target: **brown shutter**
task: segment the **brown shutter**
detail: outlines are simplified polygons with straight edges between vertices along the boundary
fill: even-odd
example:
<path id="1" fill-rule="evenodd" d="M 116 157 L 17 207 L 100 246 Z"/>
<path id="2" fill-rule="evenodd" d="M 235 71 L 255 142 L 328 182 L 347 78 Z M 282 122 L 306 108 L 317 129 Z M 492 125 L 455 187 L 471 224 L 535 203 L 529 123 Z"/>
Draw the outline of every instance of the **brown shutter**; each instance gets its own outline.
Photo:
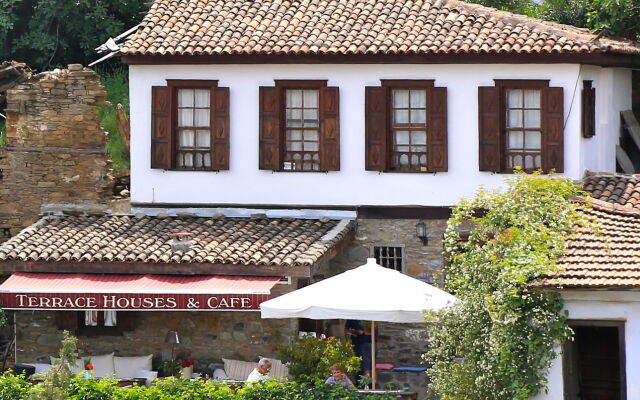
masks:
<path id="1" fill-rule="evenodd" d="M 502 156 L 501 145 L 500 102 L 500 88 L 491 86 L 493 87 L 479 87 L 478 98 L 479 103 L 478 107 L 479 123 L 479 171 L 501 172 L 501 160 Z"/>
<path id="2" fill-rule="evenodd" d="M 596 89 L 590 86 L 590 83 L 588 87 L 584 87 L 582 93 L 582 127 L 583 137 L 588 138 L 595 136 L 595 103 Z"/>
<path id="3" fill-rule="evenodd" d="M 60 330 L 67 330 L 71 334 L 75 335 L 78 328 L 78 324 L 79 318 L 84 317 L 84 312 L 72 311 L 58 311 L 58 325 Z"/>
<path id="4" fill-rule="evenodd" d="M 447 88 L 439 87 L 434 87 L 429 90 L 428 113 L 427 119 L 428 139 L 428 170 L 432 172 L 446 172 L 448 167 L 447 134 Z"/>
<path id="5" fill-rule="evenodd" d="M 212 114 L 213 119 L 212 130 L 212 139 L 211 170 L 229 170 L 229 131 L 230 127 L 229 120 L 229 88 L 225 87 L 212 88 L 213 95 L 212 107 L 213 105 Z"/>
<path id="6" fill-rule="evenodd" d="M 388 87 L 365 87 L 365 169 L 369 171 L 384 171 L 388 170 L 388 155 L 387 142 L 388 128 Z"/>
<path id="7" fill-rule="evenodd" d="M 131 331 L 135 329 L 137 325 L 137 317 L 139 317 L 141 313 L 132 311 L 118 311 L 116 317 L 117 322 L 117 326 L 123 331 Z"/>
<path id="8" fill-rule="evenodd" d="M 280 88 L 274 87 L 260 87 L 259 101 L 260 105 L 259 118 L 260 131 L 259 146 L 259 169 L 266 170 L 280 170 L 282 165 L 281 160 L 281 150 L 280 146 L 281 128 L 281 113 Z"/>
<path id="9" fill-rule="evenodd" d="M 547 87 L 542 89 L 542 167 L 545 172 L 553 170 L 561 174 L 564 170 L 564 151 L 563 147 L 564 143 L 564 115 L 563 108 L 564 104 L 563 91 L 563 87 Z"/>
<path id="10" fill-rule="evenodd" d="M 151 138 L 151 168 L 167 169 L 171 168 L 171 133 L 172 129 L 171 114 L 171 88 L 164 86 L 152 86 L 152 93 Z"/>
<path id="11" fill-rule="evenodd" d="M 339 115 L 339 87 L 321 87 L 320 93 L 320 171 L 340 171 L 340 138 Z"/>

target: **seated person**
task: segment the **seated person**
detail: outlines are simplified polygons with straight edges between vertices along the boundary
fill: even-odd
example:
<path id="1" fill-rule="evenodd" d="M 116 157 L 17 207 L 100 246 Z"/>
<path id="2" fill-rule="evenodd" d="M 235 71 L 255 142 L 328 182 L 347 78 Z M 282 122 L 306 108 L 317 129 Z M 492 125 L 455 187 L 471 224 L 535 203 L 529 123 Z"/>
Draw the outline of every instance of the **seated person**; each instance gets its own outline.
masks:
<path id="1" fill-rule="evenodd" d="M 327 384 L 337 384 L 342 385 L 348 387 L 354 387 L 353 383 L 348 376 L 344 373 L 339 365 L 335 364 L 331 367 L 331 376 L 324 382 Z"/>
<path id="2" fill-rule="evenodd" d="M 269 378 L 268 373 L 272 367 L 272 362 L 265 358 L 263 358 L 258 362 L 258 366 L 251 372 L 247 378 L 247 382 L 260 382 L 264 381 Z"/>

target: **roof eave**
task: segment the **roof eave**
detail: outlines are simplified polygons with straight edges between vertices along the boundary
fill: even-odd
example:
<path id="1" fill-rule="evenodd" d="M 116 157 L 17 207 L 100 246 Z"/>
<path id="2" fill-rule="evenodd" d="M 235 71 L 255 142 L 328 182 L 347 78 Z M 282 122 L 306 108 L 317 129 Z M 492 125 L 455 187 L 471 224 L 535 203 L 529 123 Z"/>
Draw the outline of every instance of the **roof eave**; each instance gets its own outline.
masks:
<path id="1" fill-rule="evenodd" d="M 311 266 L 257 265 L 198 263 L 159 263 L 137 262 L 77 262 L 55 261 L 23 261 L 11 260 L 9 261 L 0 261 L 0 273 L 26 272 L 47 273 L 83 273 L 106 274 L 147 274 L 170 275 L 221 275 L 252 276 L 311 277 Z"/>
<path id="2" fill-rule="evenodd" d="M 583 64 L 610 67 L 640 68 L 640 54 L 625 54 L 609 52 L 591 52 L 587 53 L 467 53 L 407 54 L 262 54 L 258 53 L 252 54 L 183 55 L 142 55 L 120 54 L 121 61 L 129 65 L 204 64 L 288 64 L 305 63 L 328 64 L 396 64 L 400 63 L 413 64 Z"/>

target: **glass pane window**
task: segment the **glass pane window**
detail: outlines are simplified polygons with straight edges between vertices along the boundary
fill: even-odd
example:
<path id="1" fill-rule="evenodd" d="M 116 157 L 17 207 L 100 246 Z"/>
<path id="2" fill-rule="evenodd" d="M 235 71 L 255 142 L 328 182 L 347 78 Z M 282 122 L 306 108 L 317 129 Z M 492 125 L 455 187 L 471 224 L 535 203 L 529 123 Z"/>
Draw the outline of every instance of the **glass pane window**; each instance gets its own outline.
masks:
<path id="1" fill-rule="evenodd" d="M 391 99 L 392 115 L 391 129 L 392 137 L 392 167 L 397 170 L 418 171 L 426 170 L 427 166 L 427 89 L 392 89 Z"/>
<path id="2" fill-rule="evenodd" d="M 319 89 L 285 89 L 285 140 L 286 144 L 283 169 L 299 171 L 320 171 L 320 166 L 319 152 L 320 148 Z"/>
<path id="3" fill-rule="evenodd" d="M 211 165 L 211 113 L 210 109 L 211 93 L 210 89 L 178 89 L 177 97 L 178 101 L 178 110 L 177 154 L 176 164 L 178 168 L 193 169 L 208 169 Z"/>
<path id="4" fill-rule="evenodd" d="M 541 169 L 541 139 L 542 134 L 541 127 L 541 89 L 521 89 L 505 89 L 506 103 L 506 166 L 509 170 L 517 166 L 527 170 Z"/>

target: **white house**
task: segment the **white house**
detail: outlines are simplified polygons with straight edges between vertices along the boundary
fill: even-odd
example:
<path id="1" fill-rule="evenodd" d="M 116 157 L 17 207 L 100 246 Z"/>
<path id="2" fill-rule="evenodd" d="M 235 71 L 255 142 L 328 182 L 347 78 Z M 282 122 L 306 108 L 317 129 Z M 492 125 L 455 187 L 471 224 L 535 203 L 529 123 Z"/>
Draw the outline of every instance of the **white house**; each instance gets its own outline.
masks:
<path id="1" fill-rule="evenodd" d="M 590 226 L 578 228 L 569 239 L 563 256 L 558 262 L 565 269 L 540 284 L 552 290 L 561 289 L 571 327 L 574 331 L 574 340 L 566 343 L 561 347 L 548 375 L 549 382 L 547 394 L 538 396 L 537 399 L 576 399 L 580 398 L 617 399 L 640 399 L 640 292 L 640 241 L 637 236 L 640 231 L 640 180 L 637 176 L 590 173 L 584 180 L 584 188 L 593 196 L 584 212 L 597 227 Z"/>
<path id="2" fill-rule="evenodd" d="M 307 278 L 319 278 L 362 264 L 371 254 L 383 265 L 434 283 L 442 266 L 441 241 L 450 206 L 482 185 L 497 188 L 516 165 L 527 170 L 541 169 L 580 179 L 585 170 L 615 172 L 621 111 L 631 109 L 631 69 L 640 67 L 640 47 L 628 41 L 615 40 L 578 28 L 551 23 L 454 0 L 423 1 L 397 0 L 155 0 L 140 25 L 105 46 L 129 66 L 131 117 L 131 201 L 135 211 L 146 215 L 147 222 L 81 220 L 61 223 L 75 233 L 79 225 L 89 233 L 119 225 L 123 235 L 138 244 L 133 249 L 123 240 L 124 256 L 116 265 L 101 258 L 102 273 L 146 270 L 156 274 L 178 273 L 294 276 L 302 286 Z M 380 359 L 398 365 L 418 365 L 426 342 L 422 325 L 405 328 L 382 324 Z M 196 233 L 203 224 L 220 228 L 193 239 L 193 254 L 170 248 L 163 238 L 174 228 L 188 226 Z M 0 265 L 13 272 L 45 265 L 9 249 L 18 239 L 0 249 Z M 424 387 L 425 374 L 388 374 L 380 375 L 380 382 Z M 252 249 L 251 242 L 265 245 L 259 249 L 273 256 L 265 263 Z M 68 257 L 93 257 L 83 247 Z M 226 220 L 235 230 L 226 234 L 220 220 Z M 303 320 L 300 330 L 318 330 Z M 145 242 L 147 225 L 153 227 L 152 238 Z M 266 340 L 259 336 L 255 346 L 266 346 Z M 164 218 L 177 218 L 167 225 Z"/>

